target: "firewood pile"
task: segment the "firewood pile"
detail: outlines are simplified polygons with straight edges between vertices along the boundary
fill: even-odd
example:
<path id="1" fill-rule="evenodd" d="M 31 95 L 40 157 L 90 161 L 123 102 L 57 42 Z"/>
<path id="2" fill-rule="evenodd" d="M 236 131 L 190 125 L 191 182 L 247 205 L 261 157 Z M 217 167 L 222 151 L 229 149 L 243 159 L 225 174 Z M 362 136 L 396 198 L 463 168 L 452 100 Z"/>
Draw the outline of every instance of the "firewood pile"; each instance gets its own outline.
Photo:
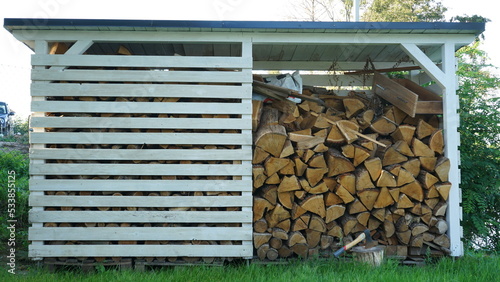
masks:
<path id="1" fill-rule="evenodd" d="M 363 93 L 352 92 L 347 96 L 341 97 L 317 88 L 304 88 L 303 94 L 309 98 L 298 105 L 283 98 L 282 92 L 275 91 L 272 103 L 254 102 L 254 139 L 253 172 L 254 204 L 253 208 L 254 246 L 256 254 L 261 260 L 273 260 L 295 256 L 304 257 L 329 254 L 368 228 L 379 243 L 387 246 L 387 255 L 394 256 L 421 255 L 429 251 L 434 255 L 442 255 L 449 252 L 450 242 L 446 234 L 448 227 L 446 220 L 447 199 L 451 185 L 448 178 L 450 162 L 443 154 L 444 145 L 443 134 L 438 116 L 434 115 L 409 116 L 393 105 L 382 105 L 382 101 L 375 96 L 370 98 Z"/>

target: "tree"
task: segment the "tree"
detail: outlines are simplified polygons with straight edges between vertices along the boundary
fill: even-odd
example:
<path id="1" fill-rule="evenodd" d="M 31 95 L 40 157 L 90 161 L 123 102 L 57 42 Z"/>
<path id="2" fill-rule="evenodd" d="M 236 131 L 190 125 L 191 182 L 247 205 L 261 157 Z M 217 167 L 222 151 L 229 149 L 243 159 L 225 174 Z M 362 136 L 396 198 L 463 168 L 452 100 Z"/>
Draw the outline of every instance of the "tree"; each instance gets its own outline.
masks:
<path id="1" fill-rule="evenodd" d="M 291 17 L 296 20 L 317 21 L 351 21 L 352 14 L 353 10 L 354 0 L 300 0 L 294 5 L 295 11 Z M 366 5 L 366 0 L 360 0 L 361 6 Z"/>
<path id="2" fill-rule="evenodd" d="M 372 0 L 362 18 L 363 21 L 388 22 L 425 22 L 440 21 L 444 20 L 444 13 L 448 9 L 443 6 L 439 0 L 397 0 L 399 1 L 391 0 Z"/>
<path id="3" fill-rule="evenodd" d="M 456 54 L 459 60 L 458 72 L 460 87 L 458 91 L 460 102 L 460 109 L 459 109 L 461 125 L 459 129 L 461 136 L 461 147 L 462 203 L 464 218 L 462 223 L 467 246 L 492 251 L 500 252 L 500 110 L 500 97 L 494 95 L 493 90 L 500 88 L 500 79 L 487 70 L 493 66 L 487 64 L 487 57 L 485 52 L 480 49 L 480 41 L 478 40 L 471 45 L 461 48 Z"/>

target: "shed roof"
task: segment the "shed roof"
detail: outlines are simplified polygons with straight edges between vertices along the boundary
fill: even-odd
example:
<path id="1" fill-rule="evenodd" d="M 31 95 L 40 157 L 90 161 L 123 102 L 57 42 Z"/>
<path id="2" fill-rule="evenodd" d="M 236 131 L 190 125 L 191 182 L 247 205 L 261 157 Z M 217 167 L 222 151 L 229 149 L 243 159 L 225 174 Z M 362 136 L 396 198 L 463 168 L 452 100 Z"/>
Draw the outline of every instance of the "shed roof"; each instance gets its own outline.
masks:
<path id="1" fill-rule="evenodd" d="M 437 22 L 312 22 L 290 21 L 202 21 L 168 20 L 123 20 L 101 19 L 45 19 L 23 18 L 5 18 L 4 27 L 10 31 L 21 29 L 42 30 L 135 30 L 140 31 L 149 30 L 153 31 L 164 30 L 187 31 L 233 31 L 252 32 L 256 31 L 265 32 L 333 32 L 337 33 L 342 32 L 398 33 L 419 34 L 471 34 L 478 35 L 484 32 L 485 23 L 459 23 Z"/>
<path id="2" fill-rule="evenodd" d="M 480 35 L 485 29 L 485 23 L 414 22 L 309 22 L 287 21 L 189 21 L 167 20 L 122 20 L 100 19 L 46 19 L 24 18 L 6 18 L 3 25 L 10 33 L 23 35 L 19 39 L 32 48 L 34 42 L 30 35 L 38 32 L 23 32 L 28 31 L 54 32 L 61 38 L 70 38 L 73 31 L 94 32 L 129 32 L 134 33 L 162 32 L 215 33 L 219 34 L 230 33 L 238 33 L 251 38 L 253 45 L 253 57 L 255 69 L 306 69 L 315 70 L 327 68 L 333 62 L 352 62 L 361 63 L 366 62 L 368 58 L 374 62 L 385 62 L 393 65 L 398 62 L 409 61 L 408 56 L 400 47 L 400 43 L 415 43 L 434 63 L 439 63 L 442 57 L 441 47 L 446 40 L 453 40 L 456 49 L 471 42 L 475 36 Z M 230 41 L 199 44 L 187 42 L 144 42 L 133 40 L 126 42 L 118 40 L 114 41 L 101 34 L 87 53 L 92 54 L 106 54 L 111 52 L 123 44 L 136 55 L 169 55 L 176 54 L 188 56 L 241 56 L 241 45 Z"/>

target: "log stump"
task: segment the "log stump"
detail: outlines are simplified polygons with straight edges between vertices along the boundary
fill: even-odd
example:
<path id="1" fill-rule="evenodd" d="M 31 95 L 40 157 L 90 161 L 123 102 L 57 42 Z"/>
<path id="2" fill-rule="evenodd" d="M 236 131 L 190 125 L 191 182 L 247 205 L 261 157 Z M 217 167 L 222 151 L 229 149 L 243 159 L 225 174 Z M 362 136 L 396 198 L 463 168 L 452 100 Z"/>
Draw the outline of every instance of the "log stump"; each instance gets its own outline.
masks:
<path id="1" fill-rule="evenodd" d="M 356 247 L 352 248 L 352 252 L 355 260 L 363 263 L 367 263 L 373 266 L 379 266 L 383 263 L 384 259 L 385 250 L 385 246 L 377 246 L 370 248 L 366 249 L 365 247 L 359 246 L 360 247 Z"/>

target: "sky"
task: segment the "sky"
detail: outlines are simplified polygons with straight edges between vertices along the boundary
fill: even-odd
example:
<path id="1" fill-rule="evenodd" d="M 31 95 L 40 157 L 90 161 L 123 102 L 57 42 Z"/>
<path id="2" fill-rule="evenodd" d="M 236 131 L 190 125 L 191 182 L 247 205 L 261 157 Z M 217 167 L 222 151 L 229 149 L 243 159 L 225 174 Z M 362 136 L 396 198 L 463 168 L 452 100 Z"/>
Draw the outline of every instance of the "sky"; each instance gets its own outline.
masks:
<path id="1" fill-rule="evenodd" d="M 290 16 L 295 10 L 291 0 L 181 0 L 165 0 L 161 1 L 151 0 L 132 1 L 124 0 L 117 1 L 113 0 L 19 0 L 15 1 L 0 1 L 0 19 L 7 18 L 77 18 L 100 19 L 143 19 L 166 20 L 252 20 L 261 21 L 290 20 Z M 30 76 L 30 56 L 32 52 L 3 28 L 0 28 L 0 100 L 8 103 L 18 116 L 24 118 L 28 116 L 30 112 L 29 108 L 30 100 L 29 92 Z M 500 67 L 500 38 L 497 34 L 500 29 L 500 2 L 493 0 L 440 0 L 447 9 L 446 19 L 459 15 L 480 15 L 491 20 L 486 26 L 485 37 L 483 48 L 488 54 L 493 65 Z"/>

